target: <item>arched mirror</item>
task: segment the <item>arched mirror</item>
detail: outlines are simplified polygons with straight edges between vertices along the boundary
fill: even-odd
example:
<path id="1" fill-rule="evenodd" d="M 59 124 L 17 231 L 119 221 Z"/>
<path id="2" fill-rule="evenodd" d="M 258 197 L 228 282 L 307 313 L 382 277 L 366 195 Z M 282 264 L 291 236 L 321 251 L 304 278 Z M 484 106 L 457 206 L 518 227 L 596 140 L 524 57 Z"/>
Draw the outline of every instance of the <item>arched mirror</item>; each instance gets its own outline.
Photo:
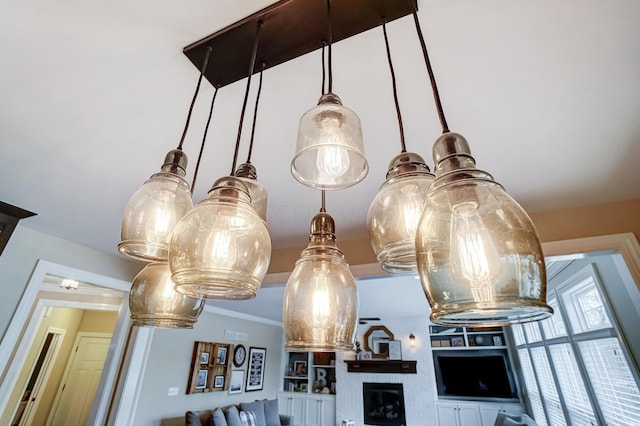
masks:
<path id="1" fill-rule="evenodd" d="M 365 351 L 370 351 L 373 358 L 388 358 L 389 352 L 388 354 L 389 341 L 394 339 L 394 335 L 384 325 L 380 325 L 376 326 L 371 326 L 365 333 L 363 337 Z"/>

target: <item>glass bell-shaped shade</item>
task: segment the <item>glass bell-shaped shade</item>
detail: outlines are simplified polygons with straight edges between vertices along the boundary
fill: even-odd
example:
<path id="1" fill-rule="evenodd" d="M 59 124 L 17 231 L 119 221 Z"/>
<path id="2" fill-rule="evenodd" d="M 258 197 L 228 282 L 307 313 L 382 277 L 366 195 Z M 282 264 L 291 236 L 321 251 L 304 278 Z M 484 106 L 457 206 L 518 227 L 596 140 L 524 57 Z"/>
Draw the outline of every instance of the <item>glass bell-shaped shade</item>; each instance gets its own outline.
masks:
<path id="1" fill-rule="evenodd" d="M 314 217 L 311 224 L 310 244 L 303 252 L 287 282 L 284 295 L 283 312 L 283 320 L 286 339 L 285 350 L 323 351 L 331 352 L 342 351 L 350 351 L 354 349 L 356 327 L 358 315 L 358 294 L 356 284 L 342 253 L 335 244 L 335 228 L 333 220 L 329 214 L 321 212 Z"/>
<path id="2" fill-rule="evenodd" d="M 433 147 L 436 177 L 426 201 L 416 236 L 416 250 L 420 279 L 432 309 L 431 319 L 434 323 L 449 325 L 492 326 L 538 320 L 548 317 L 553 311 L 546 303 L 546 270 L 542 251 L 533 223 L 527 214 L 488 173 L 477 169 L 466 140 L 457 133 L 447 133 L 438 138 Z"/>
<path id="3" fill-rule="evenodd" d="M 391 273 L 415 273 L 417 269 L 415 250 L 415 235 L 429 189 L 434 177 L 420 155 L 405 152 L 398 155 L 391 161 L 385 181 L 370 206 L 367 217 L 368 233 L 373 250 L 382 269 Z"/>
<path id="4" fill-rule="evenodd" d="M 251 199 L 251 205 L 262 220 L 266 223 L 267 219 L 267 212 L 268 194 L 266 188 L 257 181 L 257 173 L 255 167 L 249 163 L 245 163 L 240 165 L 234 174 L 234 176 L 241 180 L 248 188 Z"/>
<path id="5" fill-rule="evenodd" d="M 124 212 L 121 229 L 121 241 L 118 246 L 118 250 L 123 254 L 136 259 L 147 261 L 167 261 L 169 241 L 175 224 L 189 211 L 194 208 L 188 183 L 184 178 L 187 159 L 185 154 L 180 150 L 172 150 L 167 155 L 160 172 L 155 174 L 132 196 L 127 205 Z"/>
<path id="6" fill-rule="evenodd" d="M 177 292 L 193 296 L 202 295 L 206 298 L 219 299 L 250 299 L 256 297 L 256 292 L 265 276 L 269 265 L 271 252 L 271 242 L 265 223 L 250 205 L 251 200 L 246 185 L 237 177 L 224 177 L 215 182 L 207 197 L 203 200 L 176 225 L 171 240 L 169 254 L 169 262 Z"/>
<path id="7" fill-rule="evenodd" d="M 200 297 L 191 297 L 177 293 L 174 289 L 174 284 L 171 278 L 171 272 L 167 262 L 149 263 L 134 279 L 129 294 L 129 304 L 133 325 L 163 328 L 185 328 L 189 329 L 193 327 L 204 307 L 204 299 Z"/>
<path id="8" fill-rule="evenodd" d="M 343 106 L 339 97 L 331 92 L 321 97 L 317 106 L 305 113 L 301 118 L 299 124 L 296 148 L 296 152 L 291 164 L 291 172 L 295 179 L 304 185 L 318 189 L 331 190 L 347 188 L 360 182 L 368 174 L 368 165 L 364 152 L 364 145 L 360 120 L 354 112 Z"/>

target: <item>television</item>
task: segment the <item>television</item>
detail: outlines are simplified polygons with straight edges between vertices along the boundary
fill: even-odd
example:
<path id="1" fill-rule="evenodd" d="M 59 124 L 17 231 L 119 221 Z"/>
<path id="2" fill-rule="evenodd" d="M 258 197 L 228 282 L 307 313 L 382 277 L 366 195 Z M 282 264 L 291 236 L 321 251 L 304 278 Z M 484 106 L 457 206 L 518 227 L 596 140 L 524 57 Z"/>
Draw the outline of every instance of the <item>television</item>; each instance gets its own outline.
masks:
<path id="1" fill-rule="evenodd" d="M 439 397 L 460 399 L 518 400 L 517 390 L 509 359 L 506 351 L 496 350 L 447 350 L 447 351 L 433 351 L 437 388 Z"/>

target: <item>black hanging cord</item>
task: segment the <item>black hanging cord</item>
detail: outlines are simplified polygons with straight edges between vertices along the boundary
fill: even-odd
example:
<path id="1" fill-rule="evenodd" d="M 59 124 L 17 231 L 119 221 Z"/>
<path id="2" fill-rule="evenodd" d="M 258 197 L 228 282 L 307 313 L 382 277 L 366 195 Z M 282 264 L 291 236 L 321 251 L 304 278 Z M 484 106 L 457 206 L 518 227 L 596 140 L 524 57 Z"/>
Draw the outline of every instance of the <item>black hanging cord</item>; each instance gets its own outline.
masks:
<path id="1" fill-rule="evenodd" d="M 327 42 L 323 40 L 322 45 L 322 82 L 321 95 L 323 95 L 327 92 L 325 90 L 326 82 L 326 74 L 325 53 L 325 47 L 327 46 Z"/>
<path id="2" fill-rule="evenodd" d="M 396 80 L 395 74 L 392 61 L 389 42 L 386 27 L 386 19 L 384 19 L 382 27 L 383 29 L 385 43 L 388 62 L 392 81 L 393 93 L 399 128 L 400 136 L 401 148 L 401 152 L 404 153 L 406 152 L 405 138 L 402 118 L 398 98 Z"/>
<path id="3" fill-rule="evenodd" d="M 234 155 L 232 167 L 230 175 L 233 176 L 236 168 L 241 138 L 244 117 L 246 109 L 252 76 L 255 64 L 257 54 L 260 31 L 263 25 L 263 21 L 258 21 L 257 26 L 256 35 L 249 67 L 246 88 L 241 112 Z"/>
<path id="4" fill-rule="evenodd" d="M 193 195 L 198 173 L 205 144 L 212 116 L 214 106 L 218 91 L 218 87 L 215 87 L 214 95 L 211 102 L 210 107 L 209 113 L 204 132 L 200 149 L 198 157 L 196 164 L 193 178 L 191 187 L 191 191 L 192 195 Z"/>
<path id="5" fill-rule="evenodd" d="M 259 102 L 262 88 L 263 76 L 263 72 L 266 66 L 266 62 L 262 62 L 262 66 L 260 71 L 258 91 L 257 92 L 254 110 L 254 114 L 252 124 L 252 129 L 251 134 L 248 154 L 246 163 L 251 163 L 251 159 L 254 142 L 255 131 L 258 111 Z"/>
<path id="6" fill-rule="evenodd" d="M 423 54 L 429 77 L 438 114 L 442 127 L 443 133 L 448 133 L 449 130 L 444 113 L 438 90 L 435 78 L 429 57 L 427 49 L 420 25 L 417 14 L 417 9 L 416 11 L 414 0 L 409 0 L 412 8 L 412 12 L 418 36 L 422 49 Z"/>
<path id="7" fill-rule="evenodd" d="M 331 0 L 327 0 L 328 25 L 328 85 L 328 92 L 332 94 L 333 82 L 332 59 L 332 23 L 331 4 Z"/>
<path id="8" fill-rule="evenodd" d="M 209 46 L 207 49 L 203 63 L 201 69 L 200 74 L 194 94 L 191 102 L 186 121 L 184 129 L 177 149 L 181 151 L 186 136 L 195 102 L 200 88 L 201 82 L 207 67 L 210 54 L 213 49 Z"/>

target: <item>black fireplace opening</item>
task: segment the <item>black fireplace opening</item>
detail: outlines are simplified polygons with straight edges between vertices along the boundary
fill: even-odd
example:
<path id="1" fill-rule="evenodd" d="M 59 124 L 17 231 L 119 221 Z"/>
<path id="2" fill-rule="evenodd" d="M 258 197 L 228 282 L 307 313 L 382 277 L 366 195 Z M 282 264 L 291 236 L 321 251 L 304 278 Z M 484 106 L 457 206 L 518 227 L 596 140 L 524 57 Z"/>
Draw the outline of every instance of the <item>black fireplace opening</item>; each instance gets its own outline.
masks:
<path id="1" fill-rule="evenodd" d="M 406 424 L 403 389 L 402 383 L 363 383 L 363 399 L 364 421 L 365 425 L 400 426 L 405 426 Z"/>

